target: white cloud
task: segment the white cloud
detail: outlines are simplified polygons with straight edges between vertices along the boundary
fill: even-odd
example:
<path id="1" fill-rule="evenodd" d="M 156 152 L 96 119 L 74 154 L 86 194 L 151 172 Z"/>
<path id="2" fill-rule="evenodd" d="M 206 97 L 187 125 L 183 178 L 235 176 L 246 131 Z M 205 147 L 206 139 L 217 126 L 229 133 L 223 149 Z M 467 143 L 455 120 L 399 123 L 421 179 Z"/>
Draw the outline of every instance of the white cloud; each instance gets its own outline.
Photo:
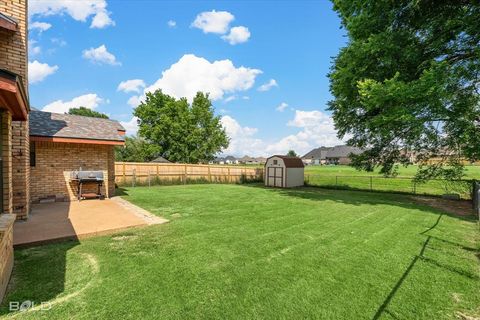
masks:
<path id="1" fill-rule="evenodd" d="M 298 133 L 287 136 L 277 142 L 272 144 L 267 147 L 267 151 L 270 153 L 285 153 L 291 149 L 295 150 L 298 153 L 303 154 L 314 148 L 321 146 L 334 146 L 344 143 L 337 136 L 333 120 L 330 116 L 318 110 L 310 111 L 306 111 L 296 110 L 294 119 L 288 122 L 287 126 L 302 128 Z"/>
<path id="2" fill-rule="evenodd" d="M 225 115 L 221 118 L 222 124 L 231 140 L 228 148 L 222 154 L 230 154 L 238 156 L 242 156 L 247 154 L 251 156 L 266 156 L 276 154 L 285 154 L 292 149 L 301 154 L 304 154 L 314 148 L 321 146 L 333 146 L 345 143 L 336 137 L 336 131 L 334 127 L 333 120 L 330 116 L 318 110 L 310 111 L 306 111 L 296 110 L 294 118 L 286 124 L 300 129 L 297 133 L 288 135 L 276 141 L 265 141 L 255 136 L 258 131 L 256 128 L 246 127 L 242 127 L 240 123 L 232 117 Z"/>
<path id="3" fill-rule="evenodd" d="M 227 35 L 222 36 L 222 39 L 228 42 L 232 45 L 234 45 L 248 41 L 251 35 L 248 28 L 243 26 L 239 26 L 235 27 L 231 27 L 229 34 Z"/>
<path id="4" fill-rule="evenodd" d="M 234 95 L 230 95 L 232 96 L 229 96 L 224 99 L 224 103 L 227 103 L 235 100 L 238 98 Z"/>
<path id="5" fill-rule="evenodd" d="M 226 115 L 221 118 L 221 122 L 226 131 L 227 134 L 230 139 L 230 143 L 228 148 L 222 151 L 223 154 L 227 154 L 231 155 L 242 156 L 247 154 L 250 155 L 258 155 L 264 153 L 264 144 L 262 140 L 254 137 L 258 130 L 257 128 L 243 127 L 233 118 L 230 116 Z"/>
<path id="6" fill-rule="evenodd" d="M 162 77 L 153 84 L 145 89 L 145 92 L 152 92 L 160 88 L 165 93 L 171 95 L 177 98 L 186 97 L 190 102 L 198 91 L 209 93 L 212 100 L 222 99 L 225 94 L 233 93 L 248 90 L 254 85 L 256 76 L 262 72 L 261 70 L 244 67 L 235 67 L 231 61 L 227 59 L 211 62 L 203 58 L 190 54 L 186 54 L 177 62 L 170 66 L 170 68 L 162 72 Z"/>
<path id="7" fill-rule="evenodd" d="M 274 87 L 278 87 L 278 84 L 276 80 L 274 79 L 270 79 L 268 82 L 262 85 L 258 88 L 258 91 L 264 92 L 269 90 Z"/>
<path id="8" fill-rule="evenodd" d="M 138 130 L 138 121 L 137 123 L 138 118 L 136 117 L 132 117 L 131 120 L 127 121 L 120 121 L 120 123 L 126 130 L 126 134 L 129 135 L 136 135 Z"/>
<path id="9" fill-rule="evenodd" d="M 195 19 L 192 24 L 192 28 L 193 27 L 200 29 L 205 33 L 210 33 L 223 34 L 227 33 L 230 23 L 235 19 L 233 15 L 229 12 L 225 11 L 217 11 L 213 10 L 209 12 L 203 12 L 197 15 Z"/>
<path id="10" fill-rule="evenodd" d="M 172 20 L 169 20 L 167 23 L 168 27 L 172 28 L 176 27 L 176 21 Z"/>
<path id="11" fill-rule="evenodd" d="M 115 22 L 111 19 L 109 15 L 110 13 L 105 10 L 104 10 L 97 13 L 92 20 L 90 27 L 91 28 L 96 28 L 100 29 L 104 28 L 108 26 L 114 26 Z"/>
<path id="12" fill-rule="evenodd" d="M 116 24 L 110 17 L 110 12 L 107 11 L 107 4 L 106 0 L 31 0 L 29 3 L 29 13 L 30 17 L 39 16 L 46 16 L 67 14 L 77 21 L 85 22 L 89 17 L 93 16 L 90 28 L 102 28 Z"/>
<path id="13" fill-rule="evenodd" d="M 276 110 L 280 112 L 283 112 L 288 106 L 288 104 L 284 102 L 283 102 L 278 106 L 277 106 Z"/>
<path id="14" fill-rule="evenodd" d="M 130 97 L 127 102 L 130 106 L 134 108 L 138 106 L 139 105 L 141 101 L 140 97 L 135 95 L 135 96 Z"/>
<path id="15" fill-rule="evenodd" d="M 133 79 L 129 80 L 123 81 L 117 86 L 117 91 L 122 91 L 126 93 L 131 92 L 135 92 L 139 93 L 141 89 L 145 87 L 146 86 L 145 82 L 141 79 Z"/>
<path id="16" fill-rule="evenodd" d="M 58 70 L 58 66 L 54 65 L 55 66 L 51 66 L 46 63 L 40 63 L 40 62 L 36 60 L 32 62 L 28 62 L 28 72 L 29 82 L 33 84 L 33 83 L 37 83 L 42 81 L 48 76 L 54 73 Z"/>
<path id="17" fill-rule="evenodd" d="M 122 64 L 118 61 L 117 61 L 115 56 L 107 50 L 106 46 L 103 44 L 97 48 L 93 48 L 87 49 L 83 51 L 82 56 L 86 59 L 91 61 L 95 63 L 102 64 L 116 65 L 120 65 Z"/>
<path id="18" fill-rule="evenodd" d="M 37 41 L 32 39 L 29 39 L 28 42 L 28 48 L 29 54 L 30 56 L 34 56 L 40 54 L 41 52 L 41 47 L 37 45 Z"/>
<path id="19" fill-rule="evenodd" d="M 96 108 L 99 104 L 105 101 L 96 94 L 90 93 L 76 97 L 69 101 L 57 100 L 46 105 L 42 109 L 42 111 L 45 111 L 59 113 L 66 113 L 71 108 L 76 108 L 82 106 L 92 110 Z"/>
<path id="20" fill-rule="evenodd" d="M 51 28 L 53 26 L 49 23 L 43 22 L 41 22 L 36 21 L 29 24 L 29 29 L 32 30 L 37 30 L 40 32 L 46 31 L 47 30 Z"/>

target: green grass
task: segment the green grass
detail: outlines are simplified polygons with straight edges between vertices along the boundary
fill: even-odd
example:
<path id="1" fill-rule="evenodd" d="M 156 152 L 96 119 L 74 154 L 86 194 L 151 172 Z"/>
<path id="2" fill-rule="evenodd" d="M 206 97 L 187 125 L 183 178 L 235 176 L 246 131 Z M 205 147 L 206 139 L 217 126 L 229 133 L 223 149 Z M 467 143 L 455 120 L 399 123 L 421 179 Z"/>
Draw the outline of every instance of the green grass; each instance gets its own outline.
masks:
<path id="1" fill-rule="evenodd" d="M 130 188 L 125 190 L 126 199 L 172 221 L 167 224 L 126 231 L 116 235 L 16 251 L 13 285 L 0 311 L 7 318 L 13 315 L 17 319 L 191 319 L 250 319 L 254 318 L 279 319 L 313 318 L 334 319 L 455 319 L 458 312 L 471 316 L 480 317 L 479 232 L 477 223 L 471 219 L 452 216 L 431 208 L 414 204 L 406 196 L 308 188 L 292 190 L 267 189 L 256 185 L 184 185 Z M 52 310 L 7 314 L 8 301 L 28 300 L 52 302 Z"/>
<path id="2" fill-rule="evenodd" d="M 375 175 L 381 176 L 378 170 L 372 173 L 373 172 L 360 171 L 350 166 L 342 165 L 311 165 L 305 167 L 305 174 L 320 174 L 326 176 L 377 176 Z M 480 179 L 480 165 L 472 166 L 465 166 L 466 172 L 465 179 Z M 398 176 L 403 177 L 413 177 L 416 173 L 418 166 L 413 165 L 406 167 L 400 166 L 398 172 Z"/>
<path id="3" fill-rule="evenodd" d="M 369 190 L 385 192 L 392 192 L 422 194 L 427 195 L 440 195 L 448 193 L 452 193 L 459 194 L 462 198 L 471 199 L 471 184 L 468 179 L 480 179 L 480 166 L 466 166 L 466 172 L 465 181 L 460 181 L 450 182 L 442 180 L 432 180 L 420 184 L 414 183 L 412 179 L 418 168 L 418 166 L 400 167 L 397 178 L 386 178 L 377 171 L 372 173 L 372 172 L 359 171 L 352 167 L 340 165 L 338 166 L 320 166 L 307 166 L 305 169 L 305 175 L 307 183 L 311 185 L 332 188 L 360 190 Z"/>

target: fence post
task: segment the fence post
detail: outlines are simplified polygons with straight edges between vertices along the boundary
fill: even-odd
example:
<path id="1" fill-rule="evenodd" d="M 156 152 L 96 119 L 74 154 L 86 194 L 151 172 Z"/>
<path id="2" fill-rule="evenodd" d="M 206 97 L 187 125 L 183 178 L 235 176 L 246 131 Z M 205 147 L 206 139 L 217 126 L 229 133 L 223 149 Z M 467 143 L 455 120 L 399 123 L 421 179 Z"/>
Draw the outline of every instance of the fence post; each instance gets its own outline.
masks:
<path id="1" fill-rule="evenodd" d="M 122 165 L 122 169 L 123 179 L 124 185 L 126 185 L 126 172 L 125 167 L 125 163 L 124 161 Z"/>
<path id="2" fill-rule="evenodd" d="M 157 182 L 158 184 L 160 180 L 159 173 L 159 166 L 157 163 L 156 168 L 156 174 L 157 178 Z"/>
<path id="3" fill-rule="evenodd" d="M 151 186 L 151 178 L 150 169 L 148 172 L 148 184 L 150 188 Z"/>
<path id="4" fill-rule="evenodd" d="M 188 179 L 187 174 L 187 165 L 184 165 L 184 184 L 188 183 L 187 182 L 187 177 Z"/>
<path id="5" fill-rule="evenodd" d="M 132 175 L 132 187 L 135 187 L 136 185 L 136 170 L 137 169 L 133 168 Z"/>
<path id="6" fill-rule="evenodd" d="M 227 176 L 228 183 L 232 183 L 231 182 L 230 167 L 226 168 L 228 169 L 228 178 Z"/>
<path id="7" fill-rule="evenodd" d="M 374 177 L 370 176 L 370 191 L 373 191 L 373 178 Z"/>
<path id="8" fill-rule="evenodd" d="M 209 165 L 208 168 L 208 177 L 210 184 L 212 182 L 211 171 L 211 169 Z"/>

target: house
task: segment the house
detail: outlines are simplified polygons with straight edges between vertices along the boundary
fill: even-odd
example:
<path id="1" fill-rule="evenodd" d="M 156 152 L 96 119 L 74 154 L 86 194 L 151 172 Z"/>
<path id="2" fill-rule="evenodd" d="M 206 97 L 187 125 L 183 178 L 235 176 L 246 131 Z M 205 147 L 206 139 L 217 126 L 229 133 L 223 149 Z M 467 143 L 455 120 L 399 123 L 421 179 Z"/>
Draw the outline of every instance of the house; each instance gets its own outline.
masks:
<path id="1" fill-rule="evenodd" d="M 239 163 L 237 159 L 235 157 L 231 156 L 227 156 L 224 158 L 225 164 L 237 164 Z"/>
<path id="2" fill-rule="evenodd" d="M 313 165 L 334 164 L 338 164 L 345 165 L 351 163 L 350 154 L 359 154 L 363 151 L 359 148 L 343 145 L 338 146 L 330 147 L 320 147 L 312 150 L 303 156 L 302 159 L 306 164 Z"/>
<path id="3" fill-rule="evenodd" d="M 27 78 L 28 74 L 27 47 L 27 28 L 26 1 L 13 0 L 13 1 L 0 1 L 0 87 L 1 157 L 2 183 L 0 183 L 0 205 L 2 213 L 15 213 L 19 217 L 26 217 L 30 209 L 29 182 L 29 147 L 28 116 L 30 111 L 28 95 L 28 85 Z"/>
<path id="4" fill-rule="evenodd" d="M 210 160 L 209 164 L 221 164 L 221 165 L 225 164 L 225 158 L 221 157 L 218 157 L 214 158 L 211 162 Z"/>
<path id="5" fill-rule="evenodd" d="M 255 160 L 258 164 L 265 164 L 267 160 L 267 158 L 263 157 L 256 157 Z"/>
<path id="6" fill-rule="evenodd" d="M 359 148 L 343 145 L 341 146 L 336 146 L 331 148 L 326 154 L 326 164 L 333 164 L 338 165 L 338 164 L 342 165 L 346 165 L 351 163 L 350 155 L 352 154 L 357 155 L 362 153 L 362 150 Z"/>
<path id="7" fill-rule="evenodd" d="M 124 144 L 125 129 L 116 121 L 107 119 L 38 111 L 31 111 L 29 124 L 30 130 L 30 197 L 32 202 L 37 202 L 44 198 L 54 198 L 61 201 L 67 200 L 73 200 L 77 198 L 76 183 L 70 179 L 71 172 L 77 170 L 103 171 L 104 181 L 101 192 L 107 197 L 113 196 L 115 190 L 114 157 L 114 147 Z M 90 188 L 97 188 L 94 184 Z"/>
<path id="8" fill-rule="evenodd" d="M 151 163 L 171 163 L 171 162 L 164 158 L 160 156 L 151 161 Z"/>
<path id="9" fill-rule="evenodd" d="M 322 146 L 322 147 L 317 148 L 312 150 L 306 154 L 301 158 L 306 164 L 311 165 L 316 165 L 325 164 L 326 160 L 326 155 L 328 151 L 330 148 Z"/>

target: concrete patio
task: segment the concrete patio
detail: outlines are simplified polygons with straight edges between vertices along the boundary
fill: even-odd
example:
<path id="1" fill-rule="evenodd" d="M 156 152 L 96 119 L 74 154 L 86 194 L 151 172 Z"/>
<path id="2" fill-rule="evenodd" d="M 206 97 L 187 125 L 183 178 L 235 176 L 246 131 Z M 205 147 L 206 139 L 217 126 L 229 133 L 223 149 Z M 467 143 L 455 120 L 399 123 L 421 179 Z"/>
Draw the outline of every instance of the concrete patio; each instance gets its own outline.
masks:
<path id="1" fill-rule="evenodd" d="M 39 204 L 32 205 L 32 211 L 27 221 L 17 221 L 14 226 L 14 238 L 13 242 L 15 247 L 33 245 L 62 240 L 67 239 L 80 239 L 92 236 L 113 233 L 128 228 L 165 223 L 169 221 L 156 216 L 118 197 L 102 200 L 86 200 L 79 202 L 75 201 L 69 202 L 59 202 Z"/>

